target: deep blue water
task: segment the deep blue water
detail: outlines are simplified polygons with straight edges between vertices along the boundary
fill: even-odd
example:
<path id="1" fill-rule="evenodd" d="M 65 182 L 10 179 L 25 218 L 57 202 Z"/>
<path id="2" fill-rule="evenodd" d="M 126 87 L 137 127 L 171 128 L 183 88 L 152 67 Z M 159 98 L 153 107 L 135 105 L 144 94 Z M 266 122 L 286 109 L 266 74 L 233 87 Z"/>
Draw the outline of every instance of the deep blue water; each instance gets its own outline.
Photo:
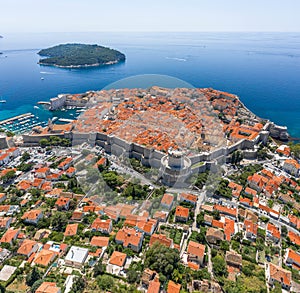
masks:
<path id="1" fill-rule="evenodd" d="M 32 108 L 38 100 L 46 100 L 60 93 L 76 93 L 100 89 L 123 78 L 141 74 L 158 74 L 167 75 L 181 79 L 197 87 L 211 87 L 237 94 L 249 109 L 258 115 L 269 119 L 279 124 L 288 126 L 289 132 L 293 137 L 300 137 L 300 33 L 144 33 L 50 33 L 46 34 L 5 35 L 0 41 L 0 72 L 0 99 L 7 99 L 7 104 L 0 104 L 0 119 L 6 118 L 26 112 L 31 112 L 46 119 L 48 112 Z M 118 49 L 126 54 L 127 59 L 125 63 L 108 67 L 84 69 L 62 69 L 37 65 L 39 50 L 56 44 L 73 42 L 96 43 Z M 58 116 L 57 112 L 49 115 Z"/>

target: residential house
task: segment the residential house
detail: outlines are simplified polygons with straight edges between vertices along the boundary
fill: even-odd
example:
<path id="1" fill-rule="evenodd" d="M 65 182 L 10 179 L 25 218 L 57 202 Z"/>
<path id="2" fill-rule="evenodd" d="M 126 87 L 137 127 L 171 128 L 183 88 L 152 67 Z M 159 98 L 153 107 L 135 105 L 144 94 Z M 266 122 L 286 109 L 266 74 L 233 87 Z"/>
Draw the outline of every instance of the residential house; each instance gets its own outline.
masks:
<path id="1" fill-rule="evenodd" d="M 78 224 L 76 223 L 74 224 L 68 224 L 66 227 L 64 234 L 64 236 L 73 236 L 77 234 Z"/>
<path id="2" fill-rule="evenodd" d="M 176 208 L 175 215 L 175 221 L 178 222 L 187 222 L 189 217 L 189 209 L 181 206 L 177 206 Z"/>
<path id="3" fill-rule="evenodd" d="M 10 243 L 8 244 L 12 245 L 13 241 L 17 239 L 18 236 L 20 231 L 18 230 L 20 229 L 11 229 L 13 228 L 9 229 L 5 232 L 0 241 L 2 243 Z"/>
<path id="4" fill-rule="evenodd" d="M 58 254 L 58 253 L 55 252 L 44 248 L 43 249 L 36 253 L 35 258 L 34 256 L 33 264 L 36 264 L 44 267 L 48 267 L 54 260 Z"/>
<path id="5" fill-rule="evenodd" d="M 38 250 L 39 247 L 37 242 L 29 239 L 25 239 L 22 243 L 17 251 L 17 253 L 25 256 L 28 258 L 34 253 Z"/>
<path id="6" fill-rule="evenodd" d="M 69 157 L 67 158 L 58 165 L 58 168 L 64 170 L 64 171 L 68 169 L 71 165 L 73 160 L 71 157 Z"/>
<path id="7" fill-rule="evenodd" d="M 222 241 L 224 240 L 224 234 L 221 230 L 211 227 L 207 229 L 206 234 L 206 238 L 208 242 L 212 245 L 217 245 Z"/>
<path id="8" fill-rule="evenodd" d="M 70 205 L 71 199 L 66 197 L 59 197 L 56 202 L 55 205 L 58 210 L 68 210 Z"/>
<path id="9" fill-rule="evenodd" d="M 46 229 L 42 229 L 38 230 L 35 234 L 34 239 L 37 241 L 42 240 L 40 239 L 46 238 L 50 235 L 51 231 L 52 230 Z"/>
<path id="10" fill-rule="evenodd" d="M 296 243 L 295 244 L 300 246 L 300 235 L 295 233 L 296 232 L 290 231 L 288 231 L 288 237 L 292 243 Z"/>
<path id="11" fill-rule="evenodd" d="M 90 242 L 90 245 L 100 247 L 108 247 L 109 243 L 109 237 L 97 236 L 93 236 Z"/>
<path id="12" fill-rule="evenodd" d="M 267 238 L 276 243 L 278 243 L 280 239 L 281 235 L 278 227 L 277 227 L 271 223 L 269 222 L 267 225 L 266 234 Z"/>
<path id="13" fill-rule="evenodd" d="M 103 220 L 99 218 L 96 218 L 92 224 L 91 227 L 92 231 L 100 231 L 102 233 L 106 234 L 110 234 L 112 230 L 112 221 L 111 219 Z"/>
<path id="14" fill-rule="evenodd" d="M 174 196 L 170 194 L 167 194 L 166 192 L 162 198 L 161 202 L 161 206 L 164 208 L 168 209 L 169 210 L 171 209 L 174 202 Z"/>
<path id="15" fill-rule="evenodd" d="M 36 208 L 36 210 L 32 210 L 25 212 L 21 218 L 24 222 L 28 224 L 32 224 L 36 225 L 41 218 L 43 217 L 43 212 L 41 210 L 37 210 Z"/>
<path id="16" fill-rule="evenodd" d="M 166 235 L 162 234 L 153 234 L 150 239 L 149 245 L 150 247 L 155 243 L 157 242 L 170 248 L 173 248 L 173 240 L 167 237 Z"/>
<path id="17" fill-rule="evenodd" d="M 270 263 L 268 264 L 267 273 L 267 277 L 268 283 L 272 286 L 274 285 L 275 281 L 279 282 L 284 289 L 289 290 L 290 290 L 291 286 L 291 272 L 281 267 L 277 266 L 272 263 Z"/>
<path id="18" fill-rule="evenodd" d="M 119 275 L 123 268 L 126 262 L 127 255 L 124 253 L 116 251 L 114 251 L 111 256 L 108 262 L 106 269 L 108 273 L 116 275 Z"/>
<path id="19" fill-rule="evenodd" d="M 10 217 L 0 217 L 0 229 L 7 229 L 9 228 L 12 221 L 12 218 Z"/>
<path id="20" fill-rule="evenodd" d="M 196 206 L 198 198 L 197 196 L 192 194 L 186 193 L 181 193 L 179 196 L 179 201 L 184 202 L 190 203 L 191 204 L 195 206 Z"/>
<path id="21" fill-rule="evenodd" d="M 291 266 L 292 268 L 297 270 L 300 271 L 300 254 L 295 251 L 291 249 L 287 249 L 286 258 L 285 256 L 285 261 L 286 265 Z"/>
<path id="22" fill-rule="evenodd" d="M 234 251 L 226 251 L 225 262 L 226 260 L 227 265 L 238 269 L 241 270 L 242 266 L 242 256 L 236 252 Z"/>
<path id="23" fill-rule="evenodd" d="M 66 175 L 69 177 L 71 177 L 75 175 L 76 171 L 77 170 L 73 167 L 69 167 L 66 171 Z"/>
<path id="24" fill-rule="evenodd" d="M 191 240 L 189 242 L 187 250 L 188 258 L 187 257 L 188 262 L 192 262 L 200 266 L 204 265 L 203 264 L 205 251 L 205 245 L 201 244 L 198 243 Z"/>
<path id="25" fill-rule="evenodd" d="M 41 178 L 45 179 L 50 173 L 50 168 L 48 167 L 43 167 L 41 168 L 40 168 L 36 170 L 35 171 L 35 175 L 37 178 Z"/>
<path id="26" fill-rule="evenodd" d="M 257 195 L 257 191 L 249 187 L 246 187 L 244 191 L 246 195 L 253 196 L 251 197 L 256 197 Z"/>
<path id="27" fill-rule="evenodd" d="M 117 244 L 121 244 L 126 248 L 131 248 L 133 251 L 138 252 L 141 250 L 143 239 L 144 238 L 143 233 L 139 232 L 132 228 L 123 227 L 122 229 L 118 231 L 116 235 L 115 240 Z"/>
<path id="28" fill-rule="evenodd" d="M 258 225 L 250 220 L 246 219 L 244 221 L 244 229 L 246 233 L 245 232 L 245 236 L 248 240 L 255 241 L 257 236 Z"/>
<path id="29" fill-rule="evenodd" d="M 7 199 L 7 195 L 4 193 L 0 193 L 0 203 L 6 200 Z"/>
<path id="30" fill-rule="evenodd" d="M 71 266 L 77 268 L 81 268 L 84 264 L 87 258 L 88 254 L 88 249 L 75 246 L 72 246 L 69 251 L 65 258 L 65 263 L 67 266 Z"/>
<path id="31" fill-rule="evenodd" d="M 81 221 L 83 219 L 84 215 L 84 213 L 80 211 L 74 211 L 71 218 L 72 221 Z"/>
<path id="32" fill-rule="evenodd" d="M 240 195 L 243 188 L 243 186 L 238 184 L 231 181 L 228 185 L 228 187 L 232 189 L 232 196 L 236 198 L 238 198 Z"/>
<path id="33" fill-rule="evenodd" d="M 124 226 L 133 227 L 149 236 L 152 235 L 157 226 L 158 221 L 154 219 L 150 219 L 146 217 L 142 216 L 132 215 L 128 215 L 124 223 Z"/>
<path id="34" fill-rule="evenodd" d="M 160 292 L 160 288 L 161 284 L 160 285 L 159 279 L 160 278 L 156 277 L 154 279 L 149 282 L 149 284 L 148 288 L 147 293 L 158 293 Z"/>
<path id="35" fill-rule="evenodd" d="M 232 208 L 221 205 L 214 205 L 214 210 L 216 210 L 220 212 L 220 213 L 228 216 L 234 219 L 236 219 L 237 215 L 237 210 L 238 212 L 237 208 Z"/>
<path id="36" fill-rule="evenodd" d="M 266 184 L 267 184 L 268 180 L 268 179 L 263 176 L 259 174 L 256 173 L 246 179 L 249 185 L 249 187 L 257 191 L 257 192 L 261 192 Z"/>
<path id="37" fill-rule="evenodd" d="M 157 274 L 156 272 L 148 268 L 147 268 L 143 271 L 142 278 L 142 284 L 146 287 L 150 286 L 149 285 L 149 282 L 155 278 Z"/>
<path id="38" fill-rule="evenodd" d="M 52 282 L 43 282 L 37 289 L 35 292 L 36 293 L 61 293 L 61 289 L 58 287 L 57 287 L 56 283 Z"/>
<path id="39" fill-rule="evenodd" d="M 179 284 L 174 283 L 171 279 L 168 283 L 167 292 L 168 293 L 180 293 L 181 285 Z"/>
<path id="40" fill-rule="evenodd" d="M 300 164 L 294 159 L 286 159 L 283 165 L 283 169 L 290 174 L 297 177 L 299 176 L 300 166 Z"/>

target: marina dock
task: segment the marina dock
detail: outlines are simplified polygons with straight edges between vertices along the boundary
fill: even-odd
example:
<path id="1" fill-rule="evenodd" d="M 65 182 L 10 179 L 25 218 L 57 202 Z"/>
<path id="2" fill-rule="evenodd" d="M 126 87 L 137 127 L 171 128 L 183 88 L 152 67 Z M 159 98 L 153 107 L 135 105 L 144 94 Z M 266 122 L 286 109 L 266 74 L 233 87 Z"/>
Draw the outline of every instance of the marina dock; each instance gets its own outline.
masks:
<path id="1" fill-rule="evenodd" d="M 1 125 L 11 122 L 15 122 L 17 120 L 25 118 L 29 118 L 32 117 L 30 116 L 34 114 L 30 113 L 26 113 L 24 114 L 23 114 L 13 117 L 0 121 L 0 125 Z"/>

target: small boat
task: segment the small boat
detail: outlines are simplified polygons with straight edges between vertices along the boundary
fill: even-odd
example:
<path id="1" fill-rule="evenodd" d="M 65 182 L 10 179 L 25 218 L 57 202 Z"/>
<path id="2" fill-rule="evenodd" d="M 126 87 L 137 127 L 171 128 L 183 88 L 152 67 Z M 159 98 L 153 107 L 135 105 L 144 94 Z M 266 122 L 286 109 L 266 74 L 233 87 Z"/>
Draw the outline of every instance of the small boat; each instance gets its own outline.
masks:
<path id="1" fill-rule="evenodd" d="M 6 100 L 0 100 L 0 103 L 6 103 Z"/>
<path id="2" fill-rule="evenodd" d="M 44 77 L 41 77 L 41 80 L 44 80 Z"/>
<path id="3" fill-rule="evenodd" d="M 39 107 L 38 106 L 34 106 L 34 109 L 39 109 Z"/>

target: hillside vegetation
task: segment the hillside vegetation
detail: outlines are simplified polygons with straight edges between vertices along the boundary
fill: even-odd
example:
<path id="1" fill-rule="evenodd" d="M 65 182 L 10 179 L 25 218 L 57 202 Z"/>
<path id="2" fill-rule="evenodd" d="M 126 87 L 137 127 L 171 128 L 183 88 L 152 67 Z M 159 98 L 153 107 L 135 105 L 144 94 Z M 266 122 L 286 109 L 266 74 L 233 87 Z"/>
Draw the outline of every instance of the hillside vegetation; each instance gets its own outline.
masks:
<path id="1" fill-rule="evenodd" d="M 125 60 L 125 55 L 120 52 L 116 50 L 101 46 L 96 45 L 80 44 L 63 44 L 39 51 L 38 54 L 48 58 L 40 59 L 39 62 L 40 64 L 64 67 L 75 67 L 94 66 L 98 66 L 110 64 L 114 64 Z"/>

